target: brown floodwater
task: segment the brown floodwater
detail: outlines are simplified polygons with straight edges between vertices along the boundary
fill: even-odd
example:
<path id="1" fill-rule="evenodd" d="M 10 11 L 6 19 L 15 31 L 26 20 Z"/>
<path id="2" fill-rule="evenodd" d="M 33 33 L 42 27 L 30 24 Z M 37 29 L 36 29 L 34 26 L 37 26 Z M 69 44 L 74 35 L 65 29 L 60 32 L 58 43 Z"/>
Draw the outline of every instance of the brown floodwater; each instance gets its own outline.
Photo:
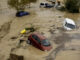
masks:
<path id="1" fill-rule="evenodd" d="M 57 56 L 55 60 L 80 60 L 80 51 L 62 51 L 64 52 L 60 52 Z"/>
<path id="2" fill-rule="evenodd" d="M 64 16 L 65 18 L 69 18 L 75 20 L 75 21 L 80 20 L 80 13 L 71 13 L 65 12 Z"/>
<path id="3" fill-rule="evenodd" d="M 0 44 L 0 52 L 1 50 L 0 55 L 5 57 L 3 58 L 4 57 L 0 57 L 2 60 L 6 60 L 6 59 L 10 52 L 10 50 L 14 44 L 12 43 L 15 43 L 8 38 L 12 38 L 10 37 L 15 36 L 20 33 L 20 31 L 26 27 L 30 26 L 31 24 L 37 27 L 39 27 L 39 30 L 37 31 L 45 33 L 46 38 L 47 37 L 50 37 L 51 35 L 49 31 L 51 28 L 49 27 L 54 25 L 56 29 L 57 26 L 58 27 L 62 27 L 63 24 L 61 23 L 63 22 L 65 18 L 70 18 L 74 20 L 75 22 L 76 20 L 76 22 L 80 27 L 80 14 L 78 13 L 74 14 L 66 12 L 62 12 L 55 9 L 56 8 L 47 9 L 43 8 L 39 8 L 39 3 L 41 2 L 45 2 L 45 0 L 38 0 L 37 3 L 30 5 L 33 7 L 29 8 L 26 8 L 26 12 L 27 11 L 31 12 L 31 15 L 22 17 L 23 18 L 17 18 L 15 17 L 15 13 L 16 11 L 12 9 L 9 9 L 7 5 L 7 0 L 0 0 L 0 5 L 1 3 L 0 7 L 1 5 L 0 12 L 0 28 L 4 31 L 0 31 L 0 36 L 4 35 L 2 39 L 1 38 L 2 42 Z M 28 45 L 26 49 L 21 48 L 17 50 L 16 51 L 17 54 L 21 54 L 25 56 L 25 59 L 32 60 L 46 60 L 43 58 L 47 55 L 48 55 L 49 52 L 46 53 L 35 48 L 36 47 L 30 46 Z M 80 51 L 62 51 L 58 53 L 55 60 L 80 60 L 80 57 L 79 59 L 80 55 L 79 56 L 80 52 Z M 67 38 L 66 35 L 63 34 L 63 35 L 60 36 L 62 37 L 56 38 L 59 44 L 60 43 L 62 42 L 60 41 L 66 42 L 64 41 L 65 40 L 67 40 L 68 36 Z M 80 34 L 77 32 L 79 34 L 73 35 L 73 39 L 75 39 L 79 40 Z M 53 50 L 54 49 L 58 47 L 56 46 L 55 45 L 52 41 L 53 46 Z M 61 40 L 58 39 L 62 39 L 64 36 L 64 39 L 64 40 Z M 9 46 L 7 45 L 12 44 L 12 46 Z M 61 34 L 60 32 L 58 35 Z M 9 24 L 7 23 L 10 22 Z M 5 25 L 10 25 L 8 26 Z M 17 41 L 19 40 L 18 38 Z M 71 39 L 68 39 L 68 41 L 69 40 Z M 7 30 L 4 30 L 5 29 Z M 77 36 L 79 37 L 76 37 Z M 15 41 L 16 43 L 16 40 Z"/>

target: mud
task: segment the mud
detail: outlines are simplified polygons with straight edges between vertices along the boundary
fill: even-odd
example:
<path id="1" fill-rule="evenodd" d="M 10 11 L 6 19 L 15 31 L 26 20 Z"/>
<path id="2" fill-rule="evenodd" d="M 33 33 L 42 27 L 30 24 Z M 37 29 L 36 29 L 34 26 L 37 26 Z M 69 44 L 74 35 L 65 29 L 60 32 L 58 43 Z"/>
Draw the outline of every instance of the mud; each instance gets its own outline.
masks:
<path id="1" fill-rule="evenodd" d="M 80 60 L 79 58 L 80 54 L 79 56 L 80 50 L 79 52 L 80 48 L 80 40 L 79 42 L 80 36 L 80 27 L 77 29 L 71 31 L 67 31 L 63 29 L 63 22 L 65 18 L 69 18 L 74 19 L 77 25 L 80 26 L 80 14 L 73 14 L 66 12 L 61 12 L 57 10 L 54 8 L 49 9 L 43 8 L 39 8 L 39 3 L 44 1 L 46 0 L 38 0 L 37 3 L 31 5 L 31 8 L 26 8 L 26 12 L 27 11 L 31 13 L 29 16 L 25 16 L 20 18 L 16 17 L 15 19 L 15 15 L 16 11 L 13 9 L 9 9 L 6 3 L 7 3 L 7 0 L 6 1 L 2 0 L 1 4 L 0 15 L 0 60 L 7 60 L 9 57 L 10 53 L 13 53 L 19 55 L 23 55 L 25 60 L 67 60 L 64 58 L 68 58 L 68 60 L 74 60 L 72 59 L 79 60 Z M 29 45 L 25 42 L 23 42 L 20 46 L 19 43 L 20 39 L 24 36 L 20 34 L 20 31 L 27 27 L 30 27 L 32 25 L 36 28 L 38 29 L 36 31 L 41 33 L 42 34 L 47 37 L 52 44 L 53 48 L 51 51 L 45 52 L 38 49 L 31 45 Z M 28 30 L 27 33 L 25 37 L 26 41 L 27 39 L 27 37 L 32 33 L 28 33 Z M 71 54 L 71 55 L 69 54 L 70 52 Z M 3 4 L 4 2 L 4 6 Z M 73 56 L 74 55 L 76 56 Z M 72 58 L 73 57 L 75 58 Z"/>
<path id="2" fill-rule="evenodd" d="M 77 34 L 77 35 L 74 34 L 71 37 L 70 34 L 63 33 L 63 34 L 57 37 L 55 37 L 55 40 L 53 40 L 55 44 L 56 43 L 59 46 L 57 47 L 46 57 L 46 60 L 57 60 L 58 59 L 59 60 L 59 58 L 60 58 L 59 55 L 62 53 L 65 52 L 65 55 L 66 55 L 66 53 L 69 53 L 68 51 L 72 52 L 71 51 L 79 51 L 80 50 L 80 44 L 77 43 L 80 43 L 80 41 L 79 40 L 75 40 L 76 39 L 80 38 L 78 36 L 80 36 L 80 35 Z M 64 59 L 64 57 L 66 58 L 64 55 L 64 54 L 61 57 L 63 57 L 61 59 L 63 58 Z M 78 55 L 77 54 L 74 56 L 75 58 L 74 59 L 77 59 L 75 56 Z M 68 59 L 72 59 L 69 56 Z M 75 36 L 75 37 L 72 37 Z M 77 35 L 78 35 L 78 36 Z M 73 40 L 74 39 L 74 40 Z M 74 53 L 73 53 L 74 54 Z M 73 56 L 73 55 L 72 55 Z M 58 58 L 59 57 L 59 58 Z M 78 60 L 79 60 L 79 59 Z"/>
<path id="3" fill-rule="evenodd" d="M 56 57 L 59 52 L 64 49 L 64 44 L 63 44 L 59 46 L 49 54 L 50 55 L 46 57 L 46 60 L 55 60 Z"/>
<path id="4" fill-rule="evenodd" d="M 10 22 L 3 24 L 0 29 L 0 42 L 3 37 L 4 39 L 4 35 L 5 36 L 9 33 L 10 27 L 11 22 Z"/>
<path id="5" fill-rule="evenodd" d="M 69 35 L 69 34 L 62 33 L 62 35 L 57 37 L 56 36 L 54 42 L 57 44 L 63 44 L 67 42 L 70 42 L 71 38 Z"/>

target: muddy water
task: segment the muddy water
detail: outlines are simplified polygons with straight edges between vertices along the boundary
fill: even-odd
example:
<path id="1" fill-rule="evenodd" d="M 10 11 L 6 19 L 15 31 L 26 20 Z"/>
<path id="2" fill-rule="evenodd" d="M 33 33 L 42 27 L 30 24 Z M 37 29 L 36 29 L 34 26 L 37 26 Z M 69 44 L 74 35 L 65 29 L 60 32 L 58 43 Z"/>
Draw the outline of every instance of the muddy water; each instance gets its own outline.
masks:
<path id="1" fill-rule="evenodd" d="M 76 41 L 69 44 L 73 44 L 71 46 L 67 43 L 66 43 L 70 49 L 71 48 L 73 49 L 71 50 L 67 50 L 59 52 L 56 57 L 55 60 L 80 60 L 80 49 L 76 50 L 78 48 L 76 47 L 80 48 L 78 46 L 80 46 L 80 45 L 78 45 L 79 43 L 78 44 L 79 40 L 80 34 L 79 36 L 80 33 L 78 32 L 77 34 L 77 30 L 75 34 L 70 34 L 72 35 L 72 39 L 69 40 L 74 40 Z M 65 18 L 69 18 L 74 20 L 75 21 L 77 26 L 79 27 L 80 25 L 80 14 L 76 13 L 73 14 L 71 13 L 66 12 L 64 15 Z M 66 49 L 68 49 L 67 46 Z M 73 32 L 75 32 L 74 30 Z M 78 39 L 78 43 L 77 41 Z M 79 33 L 79 34 L 78 35 L 78 33 Z M 67 38 L 66 37 L 66 39 L 67 39 Z M 77 43 L 76 44 L 76 42 L 77 42 Z M 75 47 L 72 47 L 73 46 Z M 74 51 L 73 52 L 73 50 L 74 50 Z"/>
<path id="2" fill-rule="evenodd" d="M 62 51 L 64 52 L 60 52 L 57 56 L 56 60 L 80 60 L 80 51 Z"/>
<path id="3" fill-rule="evenodd" d="M 76 21 L 80 19 L 80 14 L 78 13 L 70 13 L 66 12 L 64 16 L 65 18 L 69 18 L 75 20 Z"/>
<path id="4" fill-rule="evenodd" d="M 8 8 L 6 5 L 6 1 L 4 1 L 2 0 L 1 6 L 2 6 L 1 10 L 0 11 L 0 26 L 3 26 L 0 28 L 4 31 L 0 31 L 0 37 L 1 35 L 5 35 L 2 39 L 1 38 L 2 42 L 0 42 L 0 52 L 1 50 L 0 55 L 3 57 L 0 57 L 2 60 L 6 60 L 9 57 L 10 49 L 17 46 L 14 46 L 18 43 L 16 42 L 19 41 L 20 37 L 17 38 L 19 39 L 13 40 L 9 39 L 14 36 L 18 36 L 21 30 L 25 28 L 26 27 L 32 26 L 31 25 L 31 24 L 40 29 L 36 30 L 40 32 L 40 33 L 44 33 L 44 34 L 46 37 L 52 39 L 49 41 L 51 41 L 53 45 L 52 44 L 53 48 L 52 53 L 53 54 L 53 52 L 57 55 L 53 55 L 52 54 L 52 58 L 54 56 L 57 58 L 54 60 L 66 60 L 65 58 L 69 58 L 67 60 L 69 59 L 70 57 L 70 60 L 72 60 L 72 57 L 74 57 L 74 59 L 79 60 L 79 54 L 75 54 L 76 50 L 75 52 L 73 51 L 65 51 L 59 52 L 63 47 L 61 46 L 57 47 L 59 43 L 59 46 L 62 42 L 64 44 L 68 39 L 68 41 L 72 39 L 73 36 L 75 40 L 79 40 L 79 35 L 80 35 L 78 32 L 78 38 L 77 36 L 76 38 L 77 34 L 76 35 L 74 34 L 75 35 L 72 34 L 74 31 L 72 33 L 68 32 L 70 33 L 67 37 L 67 34 L 62 34 L 63 30 L 62 32 L 57 31 L 59 30 L 55 28 L 60 27 L 62 27 L 62 23 L 65 18 L 70 18 L 76 20 L 76 22 L 79 21 L 80 17 L 79 19 L 80 15 L 78 14 L 74 14 L 63 12 L 61 12 L 53 8 L 51 9 L 39 8 L 39 3 L 44 1 L 46 0 L 40 0 L 36 3 L 31 5 L 33 6 L 30 9 L 28 8 L 25 10 L 31 12 L 31 15 L 22 17 L 21 18 L 17 18 L 15 17 L 15 13 L 16 11 L 12 9 L 13 10 L 9 9 Z M 45 52 L 41 51 L 34 47 L 29 45 L 27 45 L 26 50 L 24 47 L 20 47 L 18 50 L 16 47 L 16 51 L 13 51 L 17 54 L 23 55 L 25 56 L 25 60 L 27 59 L 28 60 L 45 60 L 44 57 L 50 55 L 48 54 L 52 51 L 48 52 Z M 53 34 L 53 35 L 48 31 L 51 30 L 52 30 Z M 71 54 L 68 55 L 68 53 L 72 52 L 71 53 L 73 54 L 69 55 Z M 55 35 L 53 31 L 55 30 Z M 68 37 L 71 35 L 72 35 L 72 37 Z M 2 3 L 4 3 L 4 7 L 3 5 Z M 79 33 L 80 32 L 79 29 L 78 31 Z M 49 37 L 54 36 L 51 38 Z M 77 33 L 77 31 L 74 32 Z M 79 51 L 76 52 L 79 53 Z M 7 21 L 7 25 L 6 23 Z M 11 23 L 8 23 L 9 22 Z M 79 25 L 79 22 L 78 23 Z M 74 42 L 73 43 L 74 45 Z"/>

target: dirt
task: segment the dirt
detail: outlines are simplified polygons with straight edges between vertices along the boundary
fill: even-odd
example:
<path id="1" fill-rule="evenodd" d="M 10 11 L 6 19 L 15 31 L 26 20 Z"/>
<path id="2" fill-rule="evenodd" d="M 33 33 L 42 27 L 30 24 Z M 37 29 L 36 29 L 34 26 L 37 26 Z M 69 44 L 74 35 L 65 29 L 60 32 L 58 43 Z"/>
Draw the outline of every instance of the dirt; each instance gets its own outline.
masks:
<path id="1" fill-rule="evenodd" d="M 0 60 L 7 60 L 9 57 L 10 53 L 13 53 L 19 55 L 23 55 L 25 60 L 66 60 L 67 57 L 67 60 L 80 60 L 79 58 L 80 50 L 79 52 L 80 48 L 80 40 L 79 42 L 80 36 L 80 30 L 79 32 L 80 27 L 79 27 L 80 25 L 80 14 L 72 14 L 67 12 L 63 12 L 59 11 L 54 8 L 47 9 L 45 8 L 39 8 L 39 3 L 44 1 L 46 0 L 38 0 L 37 3 L 33 4 L 31 4 L 31 8 L 27 8 L 26 6 L 26 11 L 30 12 L 30 15 L 29 16 L 19 17 L 21 18 L 15 17 L 15 15 L 16 11 L 13 9 L 8 8 L 7 4 L 7 0 L 6 1 L 2 0 L 1 1 L 0 18 Z M 26 36 L 21 34 L 20 35 L 20 31 L 27 27 L 33 26 L 32 25 L 36 28 L 37 28 L 36 32 L 38 32 L 42 34 L 48 38 L 51 43 L 53 47 L 51 51 L 45 52 L 40 50 L 36 48 L 31 45 L 28 45 L 25 41 L 21 44 L 19 44 L 20 39 L 23 37 L 25 37 L 25 40 L 27 40 L 27 37 L 32 33 L 28 33 L 28 30 Z M 65 18 L 69 18 L 74 19 L 74 20 L 79 28 L 74 30 L 70 31 L 67 31 L 63 29 L 63 22 Z M 4 6 L 3 4 L 4 2 Z"/>
<path id="2" fill-rule="evenodd" d="M 3 24 L 0 29 L 0 41 L 3 37 L 4 39 L 4 35 L 5 36 L 9 33 L 10 27 L 11 22 L 9 22 L 4 24 Z"/>

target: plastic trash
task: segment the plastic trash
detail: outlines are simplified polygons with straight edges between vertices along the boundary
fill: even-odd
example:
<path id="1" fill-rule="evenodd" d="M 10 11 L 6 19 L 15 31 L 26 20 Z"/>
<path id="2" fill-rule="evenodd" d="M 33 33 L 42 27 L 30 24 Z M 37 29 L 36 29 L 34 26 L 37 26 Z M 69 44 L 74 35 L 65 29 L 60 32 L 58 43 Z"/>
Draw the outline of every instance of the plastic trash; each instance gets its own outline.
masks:
<path id="1" fill-rule="evenodd" d="M 26 30 L 24 29 L 19 33 L 23 34 L 26 33 Z"/>

